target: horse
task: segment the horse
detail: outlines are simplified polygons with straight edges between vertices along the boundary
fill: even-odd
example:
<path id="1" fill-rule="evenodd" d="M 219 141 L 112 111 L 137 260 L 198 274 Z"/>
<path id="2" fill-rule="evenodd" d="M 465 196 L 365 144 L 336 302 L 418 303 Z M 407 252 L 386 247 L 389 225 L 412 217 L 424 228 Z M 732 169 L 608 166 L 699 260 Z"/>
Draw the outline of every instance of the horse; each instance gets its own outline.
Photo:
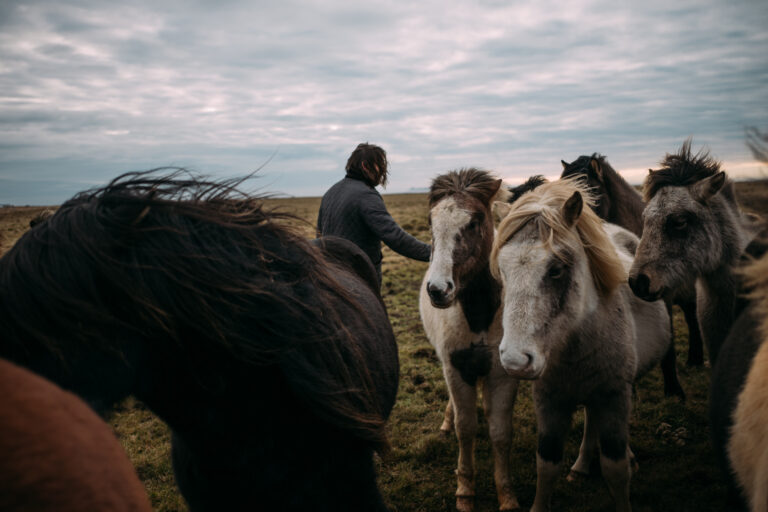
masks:
<path id="1" fill-rule="evenodd" d="M 641 196 L 608 162 L 604 156 L 594 152 L 591 156 L 582 155 L 569 164 L 561 160 L 563 168 L 561 177 L 582 176 L 586 180 L 596 200 L 594 210 L 600 218 L 614 224 L 618 224 L 638 236 L 642 235 L 642 215 L 644 204 Z M 689 348 L 687 366 L 701 366 L 703 362 L 703 347 L 696 316 L 695 287 L 690 285 L 674 290 L 672 295 L 665 298 L 672 319 L 672 304 L 678 304 L 683 312 L 689 331 Z M 661 362 L 665 385 L 665 395 L 685 396 L 678 381 L 676 372 L 674 344 L 670 344 L 670 354 Z"/>
<path id="2" fill-rule="evenodd" d="M 742 313 L 732 329 L 721 351 L 721 356 L 713 374 L 712 390 L 721 389 L 729 384 L 728 393 L 732 398 L 726 407 L 712 405 L 713 423 L 723 426 L 719 431 L 721 437 L 721 452 L 727 454 L 728 466 L 745 498 L 751 512 L 762 512 L 768 509 L 768 433 L 765 428 L 768 423 L 768 378 L 768 277 L 768 251 L 761 258 L 750 263 L 741 272 L 750 290 L 751 309 Z M 732 362 L 726 366 L 725 360 Z"/>
<path id="3" fill-rule="evenodd" d="M 487 419 L 494 458 L 494 475 L 500 511 L 517 509 L 519 505 L 512 488 L 510 461 L 513 410 L 517 392 L 517 380 L 506 375 L 500 364 L 497 347 L 501 337 L 500 306 L 500 285 L 490 274 L 489 257 L 494 236 L 494 229 L 491 205 L 495 197 L 505 194 L 500 181 L 486 171 L 470 168 L 449 172 L 434 178 L 429 191 L 429 217 L 433 250 L 431 260 L 420 289 L 419 308 L 425 332 L 441 363 L 449 394 L 449 401 L 441 431 L 448 433 L 454 425 L 459 445 L 457 479 L 456 506 L 459 511 L 470 511 L 474 508 L 475 485 L 474 447 L 477 430 L 477 387 L 482 387 L 483 405 Z"/>
<path id="4" fill-rule="evenodd" d="M 499 225 L 491 256 L 491 270 L 503 284 L 503 335 L 499 347 L 500 362 L 505 370 L 516 378 L 533 380 L 533 392 L 538 428 L 536 496 L 531 510 L 537 512 L 549 510 L 555 478 L 559 475 L 565 440 L 573 414 L 579 405 L 584 405 L 586 410 L 584 434 L 579 454 L 569 476 L 588 473 L 593 456 L 599 449 L 601 470 L 619 511 L 630 511 L 629 484 L 634 458 L 629 447 L 629 420 L 633 382 L 658 362 L 667 350 L 670 339 L 668 315 L 663 303 L 646 303 L 634 297 L 624 281 L 633 256 L 624 244 L 613 240 L 637 240 L 634 234 L 618 226 L 603 223 L 591 208 L 593 202 L 583 181 L 566 179 L 543 184 L 503 208 L 509 211 Z"/>
<path id="5" fill-rule="evenodd" d="M 737 305 L 738 291 L 734 271 L 744 250 L 754 237 L 753 222 L 742 213 L 737 202 L 733 185 L 716 160 L 703 150 L 693 156 L 690 137 L 683 144 L 677 154 L 667 154 L 659 170 L 649 170 L 643 189 L 646 206 L 643 212 L 643 233 L 629 277 L 630 287 L 638 297 L 652 301 L 664 296 L 671 291 L 695 282 L 697 299 L 697 319 L 704 343 L 707 347 L 711 363 L 715 364 L 719 350 L 738 314 Z"/>
<path id="6" fill-rule="evenodd" d="M 330 257 L 299 234 L 290 215 L 267 210 L 262 201 L 237 189 L 244 179 L 215 181 L 181 170 L 123 174 L 102 188 L 82 192 L 63 204 L 49 219 L 28 231 L 0 261 L 0 355 L 40 374 L 80 396 L 98 411 L 105 411 L 128 395 L 134 395 L 170 427 L 172 434 L 172 462 L 177 485 L 192 511 L 262 509 L 287 510 L 386 510 L 376 482 L 373 454 L 388 451 L 385 424 L 394 403 L 399 379 L 397 345 L 377 286 L 371 287 L 372 263 L 362 277 L 351 269 L 365 261 L 353 243 L 336 240 Z"/>
<path id="7" fill-rule="evenodd" d="M 728 487 L 728 503 L 733 510 L 746 510 L 749 503 L 751 511 L 765 510 L 768 503 L 768 447 L 763 440 L 768 410 L 765 404 L 768 391 L 764 374 L 768 368 L 768 346 L 764 342 L 768 333 L 765 314 L 768 303 L 768 240 L 766 232 L 748 245 L 735 272 L 739 291 L 736 309 L 740 311 L 720 350 L 717 362 L 712 371 L 710 391 L 710 419 L 713 444 Z"/>
<path id="8" fill-rule="evenodd" d="M 84 510 L 107 510 L 117 512 L 151 512 L 150 502 L 133 466 L 110 428 L 79 398 L 37 375 L 5 360 L 0 360 L 0 452 L 0 510 L 11 512 L 78 512 Z"/>

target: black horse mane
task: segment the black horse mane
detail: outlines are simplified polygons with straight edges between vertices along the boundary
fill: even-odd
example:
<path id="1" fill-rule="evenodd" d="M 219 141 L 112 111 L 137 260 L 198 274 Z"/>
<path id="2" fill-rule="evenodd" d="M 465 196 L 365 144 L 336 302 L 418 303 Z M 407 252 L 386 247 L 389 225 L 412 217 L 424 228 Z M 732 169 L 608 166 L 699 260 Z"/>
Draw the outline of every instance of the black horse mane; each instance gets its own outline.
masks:
<path id="1" fill-rule="evenodd" d="M 533 190 L 542 184 L 547 182 L 547 179 L 542 175 L 533 175 L 527 179 L 524 183 L 515 187 L 509 187 L 508 190 L 510 194 L 506 202 L 512 204 L 525 193 Z"/>
<path id="2" fill-rule="evenodd" d="M 259 370 L 277 367 L 298 399 L 323 420 L 380 449 L 386 449 L 383 415 L 362 353 L 333 306 L 341 301 L 361 310 L 333 276 L 328 261 L 287 223 L 297 220 L 288 214 L 265 210 L 262 198 L 254 198 L 237 189 L 246 178 L 213 182 L 181 169 L 156 169 L 151 171 L 123 174 L 104 187 L 80 193 L 62 205 L 47 221 L 28 231 L 0 262 L 0 328 L 6 343 L 14 343 L 22 349 L 34 342 L 56 353 L 66 341 L 94 347 L 108 344 L 111 336 L 146 340 L 150 349 L 165 344 L 177 346 L 201 359 L 226 357 Z"/>
<path id="3" fill-rule="evenodd" d="M 650 170 L 644 184 L 644 201 L 649 201 L 661 188 L 669 186 L 687 186 L 720 172 L 720 162 L 710 156 L 708 151 L 703 149 L 693 156 L 691 149 L 692 141 L 689 137 L 683 144 L 677 154 L 667 154 L 660 164 L 662 168 L 658 170 Z"/>

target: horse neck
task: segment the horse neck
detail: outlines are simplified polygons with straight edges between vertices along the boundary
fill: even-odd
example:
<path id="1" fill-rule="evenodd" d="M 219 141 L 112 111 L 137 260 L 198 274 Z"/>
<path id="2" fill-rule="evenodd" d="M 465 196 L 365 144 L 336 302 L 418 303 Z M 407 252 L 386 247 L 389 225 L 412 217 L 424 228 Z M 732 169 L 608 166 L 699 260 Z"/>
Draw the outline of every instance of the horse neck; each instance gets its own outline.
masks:
<path id="1" fill-rule="evenodd" d="M 459 291 L 457 297 L 471 332 L 476 333 L 487 332 L 492 324 L 501 303 L 501 287 L 497 280 L 491 275 L 489 263 L 487 259 L 468 279 Z"/>
<path id="2" fill-rule="evenodd" d="M 721 196 L 716 197 L 712 207 L 718 230 L 722 237 L 721 258 L 718 266 L 711 271 L 703 273 L 697 280 L 697 314 L 703 338 L 708 347 L 711 359 L 714 360 L 740 310 L 740 281 L 736 273 L 742 254 L 751 240 L 751 234 L 743 228 L 742 215 L 732 193 L 731 183 Z"/>
<path id="3" fill-rule="evenodd" d="M 599 298 L 598 307 L 575 324 L 566 337 L 566 341 L 551 353 L 550 379 L 560 379 L 560 389 L 567 389 L 573 393 L 578 394 L 608 376 L 619 376 L 630 382 L 635 375 L 636 359 L 632 346 L 633 337 L 632 326 L 627 317 L 630 310 L 618 289 L 610 294 Z"/>
<path id="4" fill-rule="evenodd" d="M 645 206 L 639 193 L 614 170 L 611 168 L 606 174 L 608 178 L 605 183 L 611 200 L 611 204 L 609 218 L 605 220 L 622 226 L 638 236 L 642 235 L 642 213 Z"/>

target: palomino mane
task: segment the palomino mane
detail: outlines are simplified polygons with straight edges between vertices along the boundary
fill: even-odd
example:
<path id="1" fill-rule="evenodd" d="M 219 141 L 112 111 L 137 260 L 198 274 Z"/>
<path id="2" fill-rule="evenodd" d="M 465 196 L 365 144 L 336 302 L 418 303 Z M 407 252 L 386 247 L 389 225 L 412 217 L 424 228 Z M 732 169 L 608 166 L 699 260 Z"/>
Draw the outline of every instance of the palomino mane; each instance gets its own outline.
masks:
<path id="1" fill-rule="evenodd" d="M 304 237 L 286 224 L 296 218 L 264 208 L 261 200 L 238 190 L 244 179 L 209 181 L 181 169 L 157 169 L 149 172 L 124 174 L 102 188 L 83 192 L 63 204 L 47 221 L 28 231 L 0 261 L 0 325 L 5 343 L 38 344 L 59 353 L 65 341 L 87 347 L 104 346 L 111 338 L 104 333 L 119 333 L 122 340 L 147 340 L 148 347 L 175 346 L 203 365 L 210 361 L 230 360 L 253 367 L 254 374 L 276 367 L 296 394 L 320 418 L 379 448 L 386 447 L 383 416 L 361 351 L 333 306 L 341 301 L 360 309 L 332 274 L 328 263 Z"/>
<path id="2" fill-rule="evenodd" d="M 708 150 L 702 149 L 694 155 L 691 150 L 692 139 L 688 138 L 683 144 L 677 154 L 667 154 L 660 164 L 662 168 L 658 170 L 651 170 L 645 180 L 643 190 L 644 199 L 647 203 L 662 188 L 669 186 L 687 186 L 714 175 L 720 171 L 720 162 L 710 156 Z M 723 190 L 729 189 L 726 185 Z"/>
<path id="3" fill-rule="evenodd" d="M 456 194 L 465 193 L 477 198 L 489 206 L 497 194 L 498 180 L 487 171 L 475 168 L 465 168 L 457 170 L 451 171 L 435 178 L 431 185 L 428 199 L 430 208 L 444 198 Z M 502 187 L 498 189 L 501 191 Z"/>
<path id="4" fill-rule="evenodd" d="M 612 244 L 602 226 L 602 222 L 590 207 L 594 203 L 587 187 L 581 179 L 562 179 L 557 181 L 544 183 L 522 196 L 512 206 L 510 211 L 498 226 L 498 232 L 491 256 L 491 268 L 495 276 L 499 278 L 498 255 L 501 248 L 528 223 L 533 223 L 538 229 L 540 238 L 545 247 L 566 263 L 570 263 L 564 251 L 559 251 L 556 246 L 563 246 L 572 250 L 579 244 L 583 246 L 588 258 L 591 273 L 598 291 L 603 295 L 608 295 L 620 284 L 626 280 L 626 272 L 618 257 Z M 572 231 L 566 224 L 561 214 L 562 207 L 575 192 L 579 192 L 585 204 L 580 215 L 575 224 L 577 236 L 574 236 Z"/>

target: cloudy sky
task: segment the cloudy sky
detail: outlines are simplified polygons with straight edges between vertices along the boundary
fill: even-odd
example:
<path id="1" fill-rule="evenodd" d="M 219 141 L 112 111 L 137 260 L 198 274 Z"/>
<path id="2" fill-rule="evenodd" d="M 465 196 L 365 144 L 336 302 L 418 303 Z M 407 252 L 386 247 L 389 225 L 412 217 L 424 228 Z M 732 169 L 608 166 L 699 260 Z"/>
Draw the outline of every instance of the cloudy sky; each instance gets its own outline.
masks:
<path id="1" fill-rule="evenodd" d="M 513 185 L 531 174 L 558 175 L 561 161 L 598 151 L 630 181 L 636 182 L 668 152 L 674 152 L 686 137 L 693 136 L 695 148 L 707 146 L 733 176 L 768 174 L 754 162 L 744 142 L 746 126 L 768 130 L 768 2 L 760 0 L 529 1 L 411 1 L 351 2 L 347 0 L 293 1 L 126 1 L 0 1 L 0 204 L 58 204 L 80 190 L 104 183 L 121 172 L 180 165 L 216 176 L 241 175 L 261 167 L 255 188 L 290 195 L 318 195 L 342 176 L 346 158 L 358 142 L 369 141 L 385 147 L 391 163 L 390 193 L 425 188 L 437 173 L 473 165 L 492 170 Z"/>

